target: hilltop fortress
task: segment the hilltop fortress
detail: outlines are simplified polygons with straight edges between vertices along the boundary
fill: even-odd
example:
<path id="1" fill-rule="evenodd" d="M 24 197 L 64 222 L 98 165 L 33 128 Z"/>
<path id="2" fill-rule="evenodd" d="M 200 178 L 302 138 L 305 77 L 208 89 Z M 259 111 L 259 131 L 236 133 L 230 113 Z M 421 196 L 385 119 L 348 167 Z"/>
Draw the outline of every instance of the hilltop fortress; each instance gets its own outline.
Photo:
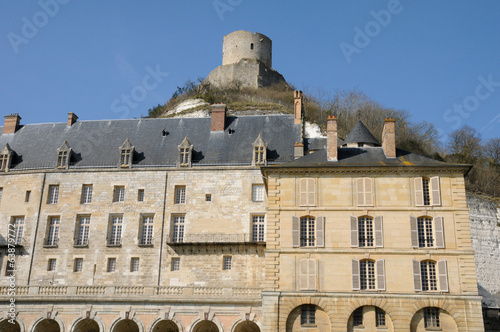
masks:
<path id="1" fill-rule="evenodd" d="M 213 70 L 207 77 L 205 81 L 216 87 L 221 88 L 241 87 L 259 88 L 269 86 L 273 84 L 286 84 L 284 77 L 272 68 L 272 40 L 263 34 L 239 30 L 224 36 L 223 43 L 223 60 L 222 65 Z"/>

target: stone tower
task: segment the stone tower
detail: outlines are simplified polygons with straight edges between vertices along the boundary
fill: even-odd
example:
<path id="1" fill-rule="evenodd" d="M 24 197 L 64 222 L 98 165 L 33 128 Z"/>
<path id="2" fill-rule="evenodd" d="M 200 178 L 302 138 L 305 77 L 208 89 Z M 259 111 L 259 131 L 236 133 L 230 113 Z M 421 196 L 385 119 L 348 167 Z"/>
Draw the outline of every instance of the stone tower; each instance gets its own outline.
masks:
<path id="1" fill-rule="evenodd" d="M 269 86 L 273 84 L 287 84 L 282 75 L 272 68 L 272 43 L 271 39 L 260 33 L 254 33 L 247 31 L 239 30 L 224 36 L 223 43 L 223 58 L 222 65 L 213 70 L 207 77 L 205 81 L 211 85 L 220 88 L 242 88 L 246 87 L 253 88 L 259 88 Z"/>

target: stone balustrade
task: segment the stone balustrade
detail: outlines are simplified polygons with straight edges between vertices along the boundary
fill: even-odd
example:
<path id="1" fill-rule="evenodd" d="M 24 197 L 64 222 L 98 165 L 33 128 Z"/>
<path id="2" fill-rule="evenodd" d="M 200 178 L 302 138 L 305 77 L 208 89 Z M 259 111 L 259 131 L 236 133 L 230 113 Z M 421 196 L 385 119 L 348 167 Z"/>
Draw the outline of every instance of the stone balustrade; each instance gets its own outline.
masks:
<path id="1" fill-rule="evenodd" d="M 175 239 L 171 236 L 167 236 L 167 243 L 174 244 L 184 244 L 197 243 L 216 244 L 239 243 L 248 243 L 253 242 L 250 234 L 246 233 L 234 234 L 212 233 L 200 233 L 198 234 L 185 234 L 181 240 L 175 238 Z"/>

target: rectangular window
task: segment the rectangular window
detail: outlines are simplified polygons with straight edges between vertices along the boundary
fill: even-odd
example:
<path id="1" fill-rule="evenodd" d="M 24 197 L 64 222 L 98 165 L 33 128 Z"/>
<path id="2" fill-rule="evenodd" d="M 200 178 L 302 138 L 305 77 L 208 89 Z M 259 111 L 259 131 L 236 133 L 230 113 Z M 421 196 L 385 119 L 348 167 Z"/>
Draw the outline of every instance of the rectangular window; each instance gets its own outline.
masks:
<path id="1" fill-rule="evenodd" d="M 152 245 L 153 243 L 153 216 L 143 216 L 142 219 L 142 226 L 140 244 L 143 245 Z"/>
<path id="2" fill-rule="evenodd" d="M 373 206 L 373 179 L 369 178 L 358 178 L 356 180 L 357 202 L 358 206 Z"/>
<path id="3" fill-rule="evenodd" d="M 313 305 L 308 304 L 310 305 L 302 305 L 301 308 L 301 325 L 304 326 L 311 326 L 311 327 L 315 326 L 315 315 L 316 307 Z"/>
<path id="4" fill-rule="evenodd" d="M 206 194 L 205 197 L 205 201 L 210 202 L 212 201 L 212 195 L 210 194 Z"/>
<path id="5" fill-rule="evenodd" d="M 54 204 L 58 203 L 59 191 L 59 186 L 57 185 L 49 185 L 48 200 L 48 204 Z"/>
<path id="6" fill-rule="evenodd" d="M 59 151 L 58 156 L 57 168 L 64 168 L 67 166 L 68 162 L 68 152 L 70 151 Z"/>
<path id="7" fill-rule="evenodd" d="M 299 194 L 300 200 L 299 205 L 302 206 L 315 206 L 316 204 L 315 200 L 316 194 L 315 196 L 316 190 L 316 182 L 314 178 L 301 178 L 299 184 L 300 185 Z"/>
<path id="8" fill-rule="evenodd" d="M 185 216 L 183 215 L 177 215 L 179 216 L 174 216 L 173 218 L 172 241 L 175 243 L 179 243 L 183 242 L 184 234 L 184 226 Z"/>
<path id="9" fill-rule="evenodd" d="M 255 215 L 253 216 L 252 217 L 252 242 L 264 242 L 264 228 L 265 216 L 263 215 Z"/>
<path id="10" fill-rule="evenodd" d="M 116 270 L 116 258 L 108 258 L 107 271 L 108 272 L 115 272 Z"/>
<path id="11" fill-rule="evenodd" d="M 108 245 L 121 245 L 122 223 L 123 225 L 123 216 L 112 216 L 110 222 L 109 236 Z"/>
<path id="12" fill-rule="evenodd" d="M 360 307 L 354 311 L 353 314 L 353 326 L 363 326 L 363 307 Z"/>
<path id="13" fill-rule="evenodd" d="M 77 220 L 78 224 L 77 229 L 76 246 L 84 246 L 88 245 L 89 232 L 90 224 L 90 216 L 77 216 Z"/>
<path id="14" fill-rule="evenodd" d="M 361 260 L 360 263 L 360 278 L 361 290 L 375 290 L 375 262 L 370 260 Z"/>
<path id="15" fill-rule="evenodd" d="M 373 220 L 373 218 L 366 216 L 364 217 L 359 217 L 358 220 L 358 229 L 359 243 L 359 247 L 373 247 L 374 243 Z"/>
<path id="16" fill-rule="evenodd" d="M 144 200 L 144 189 L 139 189 L 138 192 L 138 200 L 139 202 L 143 202 Z"/>
<path id="17" fill-rule="evenodd" d="M 12 222 L 14 226 L 14 236 L 15 244 L 20 245 L 21 245 L 23 235 L 25 220 L 24 222 L 24 217 L 13 217 L 13 218 Z"/>
<path id="18" fill-rule="evenodd" d="M 82 272 L 83 268 L 83 258 L 76 258 L 74 261 L 74 272 Z"/>
<path id="19" fill-rule="evenodd" d="M 121 167 L 128 167 L 130 166 L 132 150 L 130 149 L 122 149 L 121 152 L 121 160 L 120 158 Z"/>
<path id="20" fill-rule="evenodd" d="M 0 171 L 5 171 L 7 169 L 9 157 L 9 154 L 1 154 L 0 157 Z"/>
<path id="21" fill-rule="evenodd" d="M 29 202 L 30 201 L 31 191 L 26 191 L 25 198 L 25 202 Z"/>
<path id="22" fill-rule="evenodd" d="M 60 223 L 60 217 L 49 217 L 48 228 L 47 232 L 46 245 L 51 246 L 57 246 L 58 242 L 59 229 Z"/>
<path id="23" fill-rule="evenodd" d="M 113 202 L 123 202 L 124 200 L 125 187 L 123 186 L 115 186 L 114 189 Z"/>
<path id="24" fill-rule="evenodd" d="M 50 271 L 55 271 L 56 267 L 56 259 L 49 259 L 48 262 L 48 266 L 47 270 Z"/>
<path id="25" fill-rule="evenodd" d="M 425 328 L 440 328 L 439 311 L 439 309 L 434 307 L 426 307 L 428 308 L 424 308 L 424 322 Z"/>
<path id="26" fill-rule="evenodd" d="M 433 236 L 432 219 L 427 217 L 421 217 L 417 219 L 418 233 L 418 237 L 419 247 L 433 247 Z"/>
<path id="27" fill-rule="evenodd" d="M 172 258 L 171 263 L 171 271 L 179 271 L 180 269 L 180 258 Z"/>
<path id="28" fill-rule="evenodd" d="M 377 307 L 376 308 L 376 327 L 385 327 L 386 325 L 386 316 L 385 311 Z"/>
<path id="29" fill-rule="evenodd" d="M 135 258 L 131 258 L 131 262 L 130 269 L 131 272 L 137 272 L 139 271 L 139 267 L 140 259 L 137 257 L 133 257 Z"/>
<path id="30" fill-rule="evenodd" d="M 90 204 L 92 199 L 93 187 L 92 185 L 83 185 L 82 190 L 81 204 Z"/>
<path id="31" fill-rule="evenodd" d="M 223 270 L 231 270 L 232 266 L 232 256 L 224 256 L 223 259 Z"/>
<path id="32" fill-rule="evenodd" d="M 300 218 L 300 246 L 303 247 L 310 247 L 315 246 L 315 218 L 313 217 L 304 217 Z"/>
<path id="33" fill-rule="evenodd" d="M 436 291 L 437 289 L 436 263 L 432 261 L 422 261 L 420 264 L 421 270 L 421 274 L 422 290 L 425 291 Z"/>
<path id="34" fill-rule="evenodd" d="M 175 204 L 184 204 L 186 201 L 186 187 L 184 186 L 176 186 L 175 189 Z"/>
<path id="35" fill-rule="evenodd" d="M 427 178 L 422 178 L 423 197 L 424 206 L 425 205 L 430 205 L 430 196 L 429 179 Z"/>
<path id="36" fill-rule="evenodd" d="M 1 202 L 3 192 L 3 188 L 0 187 L 0 200 Z"/>
<path id="37" fill-rule="evenodd" d="M 264 185 L 262 184 L 253 184 L 252 187 L 252 201 L 257 202 L 263 202 L 264 200 Z"/>

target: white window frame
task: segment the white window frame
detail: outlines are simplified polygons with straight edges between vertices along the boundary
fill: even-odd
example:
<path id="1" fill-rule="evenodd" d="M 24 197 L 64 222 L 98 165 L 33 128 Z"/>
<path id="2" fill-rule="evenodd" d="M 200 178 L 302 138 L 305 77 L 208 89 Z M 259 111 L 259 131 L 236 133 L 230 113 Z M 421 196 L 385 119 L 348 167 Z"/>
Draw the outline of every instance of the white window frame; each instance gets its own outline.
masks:
<path id="1" fill-rule="evenodd" d="M 131 258 L 130 267 L 130 272 L 139 272 L 140 264 L 140 258 L 138 257 L 133 257 Z"/>
<path id="2" fill-rule="evenodd" d="M 107 263 L 107 270 L 105 270 L 109 273 L 116 272 L 116 258 L 108 258 Z"/>
<path id="3" fill-rule="evenodd" d="M 186 186 L 184 185 L 177 185 L 179 186 L 175 186 L 175 195 L 174 204 L 185 204 L 186 202 Z"/>
<path id="4" fill-rule="evenodd" d="M 87 246 L 88 244 L 89 235 L 90 227 L 90 222 L 91 216 L 89 215 L 77 215 L 77 233 L 75 245 L 80 246 Z"/>
<path id="5" fill-rule="evenodd" d="M 143 245 L 153 245 L 154 229 L 154 216 L 150 215 L 143 215 L 141 219 L 141 233 L 140 244 Z"/>
<path id="6" fill-rule="evenodd" d="M 182 243 L 184 239 L 185 216 L 186 215 L 173 215 L 172 218 L 172 242 L 175 243 Z"/>
<path id="7" fill-rule="evenodd" d="M 256 215 L 252 215 L 252 225 L 251 230 L 252 238 L 252 242 L 265 242 L 265 215 L 263 214 L 254 214 Z"/>
<path id="8" fill-rule="evenodd" d="M 125 186 L 114 186 L 113 197 L 113 202 L 124 202 L 125 188 Z"/>
<path id="9" fill-rule="evenodd" d="M 14 242 L 17 246 L 22 244 L 22 239 L 24 231 L 25 221 L 25 220 L 24 216 L 14 216 L 16 217 L 12 217 L 12 223 L 14 227 Z"/>
<path id="10" fill-rule="evenodd" d="M 83 270 L 83 258 L 75 258 L 74 261 L 74 271 L 72 272 L 82 272 Z"/>
<path id="11" fill-rule="evenodd" d="M 56 204 L 58 203 L 59 195 L 59 185 L 49 185 L 48 192 L 48 199 L 47 204 Z"/>
<path id="12" fill-rule="evenodd" d="M 92 184 L 84 184 L 82 187 L 82 194 L 81 203 L 84 204 L 89 204 L 92 202 L 93 186 Z"/>
<path id="13" fill-rule="evenodd" d="M 109 225 L 109 229 L 108 246 L 117 246 L 121 245 L 121 241 L 123 229 L 123 215 L 112 215 L 110 216 Z"/>
<path id="14" fill-rule="evenodd" d="M 265 191 L 264 184 L 252 184 L 252 201 L 255 202 L 263 202 L 265 198 Z"/>
<path id="15" fill-rule="evenodd" d="M 224 255 L 226 256 L 223 256 L 223 270 L 232 270 L 232 256 L 228 255 Z"/>
<path id="16" fill-rule="evenodd" d="M 47 264 L 47 271 L 52 272 L 56 270 L 57 264 L 57 260 L 54 258 L 49 258 Z"/>
<path id="17" fill-rule="evenodd" d="M 180 258 L 178 257 L 173 257 L 171 260 L 171 271 L 180 271 Z"/>
<path id="18" fill-rule="evenodd" d="M 46 245 L 49 246 L 57 246 L 58 244 L 58 240 L 60 225 L 60 217 L 58 216 L 53 216 L 48 218 L 47 229 Z"/>

